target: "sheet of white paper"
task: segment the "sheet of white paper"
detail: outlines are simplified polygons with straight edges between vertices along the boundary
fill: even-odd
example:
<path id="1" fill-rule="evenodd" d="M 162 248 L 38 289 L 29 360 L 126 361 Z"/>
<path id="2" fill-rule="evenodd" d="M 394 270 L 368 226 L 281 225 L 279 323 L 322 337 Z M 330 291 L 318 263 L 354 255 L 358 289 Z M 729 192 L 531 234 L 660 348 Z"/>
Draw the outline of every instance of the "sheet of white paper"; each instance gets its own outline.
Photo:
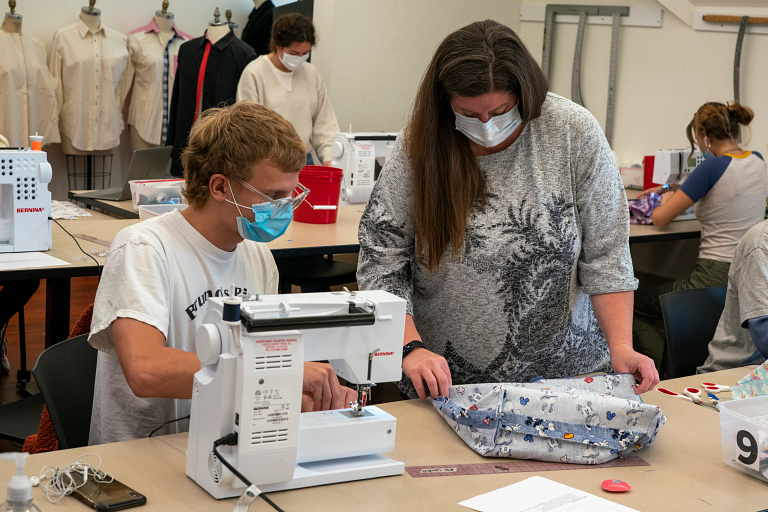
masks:
<path id="1" fill-rule="evenodd" d="M 517 483 L 464 501 L 458 504 L 480 512 L 612 512 L 637 512 L 637 511 L 588 493 L 550 480 L 539 476 L 535 476 Z"/>
<path id="2" fill-rule="evenodd" d="M 11 270 L 41 267 L 48 267 L 66 265 L 70 265 L 70 263 L 40 252 L 25 252 L 21 253 L 0 253 L 0 270 Z"/>

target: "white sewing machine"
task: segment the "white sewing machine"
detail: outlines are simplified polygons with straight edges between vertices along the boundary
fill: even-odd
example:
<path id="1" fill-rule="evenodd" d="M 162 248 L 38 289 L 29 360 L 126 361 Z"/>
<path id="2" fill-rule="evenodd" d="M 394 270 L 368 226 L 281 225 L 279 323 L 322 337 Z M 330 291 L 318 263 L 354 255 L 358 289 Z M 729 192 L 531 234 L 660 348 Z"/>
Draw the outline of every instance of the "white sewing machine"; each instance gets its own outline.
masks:
<path id="1" fill-rule="evenodd" d="M 214 441 L 237 432 L 237 445 L 219 447 L 219 454 L 263 492 L 283 490 L 355 480 L 403 474 L 404 464 L 381 455 L 394 449 L 396 419 L 379 408 L 365 405 L 373 382 L 400 381 L 406 303 L 403 299 L 383 291 L 362 291 L 263 296 L 237 304 L 239 299 L 209 298 L 204 322 L 197 331 L 195 345 L 203 367 L 195 374 L 187 453 L 186 474 L 217 499 L 240 495 L 247 487 L 220 462 L 212 451 Z M 349 409 L 301 413 L 303 361 L 328 360 L 337 374 L 358 387 L 358 401 Z"/>
<path id="2" fill-rule="evenodd" d="M 51 214 L 51 195 L 47 187 L 52 178 L 52 169 L 47 160 L 45 152 L 28 148 L 0 148 L 0 253 L 12 252 L 44 251 L 52 248 L 51 222 L 49 218 Z M 33 144 L 39 149 L 43 137 L 33 136 Z"/>
<path id="3" fill-rule="evenodd" d="M 704 156 L 698 149 L 694 149 L 693 154 L 689 159 L 691 148 L 677 150 L 659 150 L 655 152 L 653 175 L 652 182 L 660 184 L 682 184 L 690 174 L 700 163 L 704 161 Z"/>
<path id="4" fill-rule="evenodd" d="M 350 131 L 345 133 L 337 133 L 332 144 L 332 161 L 331 166 L 342 169 L 344 173 L 340 194 L 340 204 L 365 204 L 368 200 L 380 172 L 390 155 L 398 134 L 382 132 L 363 132 L 353 133 L 350 125 Z"/>
<path id="5" fill-rule="evenodd" d="M 698 149 L 694 149 L 692 156 L 691 153 L 691 148 L 689 147 L 683 150 L 659 150 L 655 152 L 652 183 L 667 184 L 682 184 L 698 165 L 704 161 L 704 156 Z M 681 214 L 676 217 L 674 221 L 692 220 L 695 219 L 694 206 L 692 206 Z"/>

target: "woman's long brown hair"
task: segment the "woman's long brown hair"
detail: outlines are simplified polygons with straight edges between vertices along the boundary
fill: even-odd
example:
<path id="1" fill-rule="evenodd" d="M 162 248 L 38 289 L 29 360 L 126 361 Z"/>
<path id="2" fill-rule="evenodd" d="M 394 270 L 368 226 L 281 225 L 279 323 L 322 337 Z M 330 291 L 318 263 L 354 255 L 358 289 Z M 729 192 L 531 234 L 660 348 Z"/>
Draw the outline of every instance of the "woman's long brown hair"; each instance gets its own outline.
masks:
<path id="1" fill-rule="evenodd" d="M 515 32 L 498 22 L 487 20 L 466 26 L 449 35 L 438 47 L 421 81 L 405 135 L 405 148 L 412 161 L 416 239 L 415 257 L 433 272 L 438 269 L 449 244 L 454 259 L 463 246 L 466 223 L 472 207 L 484 208 L 487 201 L 486 181 L 466 137 L 455 129 L 455 115 L 449 101 L 455 97 L 475 97 L 495 91 L 514 93 L 518 99 L 518 107 L 523 123 L 539 117 L 548 89 L 548 82 L 541 69 Z"/>

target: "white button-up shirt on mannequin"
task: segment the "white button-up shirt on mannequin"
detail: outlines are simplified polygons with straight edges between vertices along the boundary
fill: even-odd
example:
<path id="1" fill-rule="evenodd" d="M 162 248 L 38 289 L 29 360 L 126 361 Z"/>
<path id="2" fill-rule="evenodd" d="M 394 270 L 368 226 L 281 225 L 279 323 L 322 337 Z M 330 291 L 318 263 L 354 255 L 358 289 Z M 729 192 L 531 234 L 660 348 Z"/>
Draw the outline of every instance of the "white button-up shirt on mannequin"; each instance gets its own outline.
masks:
<path id="1" fill-rule="evenodd" d="M 158 145 L 163 144 L 163 120 L 167 120 L 176 69 L 177 57 L 180 45 L 193 38 L 182 32 L 173 24 L 174 37 L 169 41 L 162 41 L 160 32 L 154 18 L 149 24 L 133 31 L 128 36 L 128 47 L 134 71 L 133 91 L 129 110 L 128 121 L 132 128 L 137 130 L 141 138 L 148 143 Z M 167 94 L 166 102 L 164 107 L 164 94 Z M 167 89 L 164 87 L 167 79 Z"/>
<path id="2" fill-rule="evenodd" d="M 0 30 L 0 46 L 3 50 L 3 56 L 0 60 L 0 134 L 4 135 L 12 147 L 29 147 L 29 136 L 37 133 L 45 137 L 44 144 L 60 142 L 59 127 L 59 109 L 55 94 L 55 80 L 51 75 L 45 63 L 46 57 L 44 46 L 35 39 L 15 33 L 10 33 Z"/>
<path id="3" fill-rule="evenodd" d="M 73 147 L 81 151 L 98 151 L 111 149 L 119 145 L 119 138 L 124 126 L 121 111 L 132 80 L 132 67 L 128 53 L 126 36 L 101 24 L 95 33 L 90 31 L 83 21 L 78 18 L 76 23 L 55 31 L 49 66 L 52 74 L 59 82 L 56 93 L 61 112 L 60 129 L 62 136 L 70 139 Z"/>

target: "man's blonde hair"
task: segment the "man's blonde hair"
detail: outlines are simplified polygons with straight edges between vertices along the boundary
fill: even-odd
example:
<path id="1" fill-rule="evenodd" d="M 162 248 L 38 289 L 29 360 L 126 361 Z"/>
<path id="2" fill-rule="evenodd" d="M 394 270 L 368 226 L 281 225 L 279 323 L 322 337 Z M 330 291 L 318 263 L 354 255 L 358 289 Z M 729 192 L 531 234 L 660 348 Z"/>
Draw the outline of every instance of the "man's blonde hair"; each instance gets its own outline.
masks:
<path id="1" fill-rule="evenodd" d="M 266 162 L 288 173 L 299 172 L 306 162 L 306 150 L 302 140 L 290 123 L 274 111 L 258 103 L 243 101 L 232 105 L 206 110 L 191 129 L 188 146 L 182 151 L 181 159 L 185 172 L 186 187 L 183 193 L 188 203 L 194 208 L 201 208 L 208 196 L 210 178 L 216 173 L 246 181 L 252 179 L 256 164 Z"/>

